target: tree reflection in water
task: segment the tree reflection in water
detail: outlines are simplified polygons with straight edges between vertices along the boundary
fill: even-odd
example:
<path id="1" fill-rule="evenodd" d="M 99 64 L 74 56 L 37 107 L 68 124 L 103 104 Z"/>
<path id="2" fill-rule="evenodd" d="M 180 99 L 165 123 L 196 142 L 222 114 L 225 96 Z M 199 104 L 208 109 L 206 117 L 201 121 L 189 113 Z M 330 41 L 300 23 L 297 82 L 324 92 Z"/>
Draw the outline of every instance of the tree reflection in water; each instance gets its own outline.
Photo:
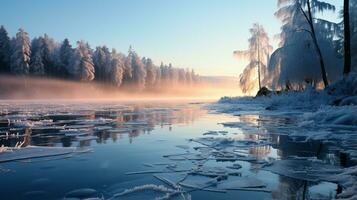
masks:
<path id="1" fill-rule="evenodd" d="M 29 124 L 43 121 L 48 119 L 51 123 L 44 125 L 40 123 L 34 126 L 17 127 L 14 122 L 11 126 L 2 128 L 0 134 L 0 145 L 12 147 L 19 141 L 25 141 L 24 146 L 32 145 L 43 146 L 59 146 L 68 147 L 72 146 L 85 147 L 90 146 L 94 140 L 97 144 L 105 144 L 109 140 L 116 142 L 128 136 L 130 143 L 136 138 L 143 134 L 149 134 L 156 128 L 161 128 L 168 127 L 172 130 L 172 124 L 188 124 L 193 123 L 196 118 L 206 112 L 202 110 L 197 106 L 178 106 L 165 105 L 160 108 L 152 105 L 116 106 L 111 105 L 103 106 L 96 104 L 92 106 L 83 107 L 70 105 L 57 106 L 57 107 L 49 105 L 46 109 L 38 107 L 42 104 L 35 104 L 24 109 L 20 104 L 19 108 L 4 114 L 1 118 L 12 118 L 13 121 L 23 121 Z M 78 134 L 70 135 L 62 134 L 61 130 L 76 130 Z M 117 133 L 108 130 L 115 129 L 131 129 L 127 132 Z M 110 128 L 103 130 L 98 130 L 95 128 L 107 126 Z M 71 127 L 82 126 L 78 128 L 71 128 Z M 134 124 L 128 125 L 131 121 Z M 99 122 L 103 119 L 103 123 Z M 137 122 L 141 123 L 135 124 Z"/>

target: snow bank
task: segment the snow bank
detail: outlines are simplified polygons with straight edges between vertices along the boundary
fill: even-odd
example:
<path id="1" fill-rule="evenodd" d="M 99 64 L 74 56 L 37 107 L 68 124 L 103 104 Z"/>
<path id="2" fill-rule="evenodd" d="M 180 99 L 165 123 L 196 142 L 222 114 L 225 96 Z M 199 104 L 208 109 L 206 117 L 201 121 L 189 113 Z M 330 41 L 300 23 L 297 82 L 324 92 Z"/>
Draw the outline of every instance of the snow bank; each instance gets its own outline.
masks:
<path id="1" fill-rule="evenodd" d="M 315 124 L 316 125 L 325 125 L 329 126 L 334 125 L 357 126 L 357 106 L 343 106 L 339 107 L 333 106 L 323 106 L 325 107 L 320 107 L 316 112 L 304 114 L 302 123 L 306 123 L 311 122 Z"/>
<path id="2" fill-rule="evenodd" d="M 301 121 L 302 124 L 310 122 L 317 124 L 357 126 L 357 74 L 351 74 L 351 75 L 333 84 L 324 90 L 322 91 L 317 91 L 311 87 L 307 88 L 301 92 L 289 91 L 291 92 L 285 92 L 279 95 L 274 95 L 252 98 L 254 97 L 222 97 L 217 104 L 216 104 L 210 108 L 225 113 L 232 113 L 236 115 L 246 114 L 246 112 L 253 112 L 260 114 L 264 113 L 273 114 L 279 112 L 295 111 L 302 114 L 309 112 L 311 113 L 304 115 Z M 270 113 L 266 111 L 271 111 Z"/>
<path id="3" fill-rule="evenodd" d="M 351 73 L 348 77 L 344 78 L 329 86 L 326 90 L 330 95 L 337 96 L 356 96 L 357 94 L 357 73 Z"/>
<path id="4" fill-rule="evenodd" d="M 298 92 L 292 91 L 283 93 L 279 95 L 263 96 L 254 98 L 252 97 L 224 97 L 220 99 L 218 103 L 221 104 L 242 105 L 253 104 L 263 106 L 268 110 L 296 109 L 309 109 L 319 107 L 319 106 L 328 104 L 332 100 L 326 92 L 322 91 L 318 92 L 312 88 L 308 88 L 302 92 Z"/>

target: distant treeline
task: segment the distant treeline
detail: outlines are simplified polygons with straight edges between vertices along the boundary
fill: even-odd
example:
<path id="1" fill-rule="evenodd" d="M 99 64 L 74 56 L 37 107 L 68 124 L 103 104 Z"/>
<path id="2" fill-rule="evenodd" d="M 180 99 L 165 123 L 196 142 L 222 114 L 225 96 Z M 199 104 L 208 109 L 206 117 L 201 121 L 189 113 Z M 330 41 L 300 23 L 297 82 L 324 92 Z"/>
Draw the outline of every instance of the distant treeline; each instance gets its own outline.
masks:
<path id="1" fill-rule="evenodd" d="M 116 51 L 113 47 L 112 51 L 107 46 L 98 46 L 93 50 L 86 41 L 78 41 L 76 48 L 72 47 L 68 39 L 59 43 L 55 41 L 46 34 L 42 36 L 30 39 L 28 33 L 20 28 L 15 37 L 10 38 L 5 28 L 1 25 L 0 30 L 0 74 L 10 74 L 23 76 L 50 77 L 82 81 L 96 81 L 111 85 L 116 87 L 133 86 L 139 90 L 160 88 L 173 86 L 177 84 L 184 85 L 193 85 L 199 81 L 199 76 L 192 70 L 173 67 L 171 63 L 167 65 L 163 63 L 159 66 L 154 65 L 153 61 L 149 58 L 141 57 L 130 47 L 127 55 Z"/>

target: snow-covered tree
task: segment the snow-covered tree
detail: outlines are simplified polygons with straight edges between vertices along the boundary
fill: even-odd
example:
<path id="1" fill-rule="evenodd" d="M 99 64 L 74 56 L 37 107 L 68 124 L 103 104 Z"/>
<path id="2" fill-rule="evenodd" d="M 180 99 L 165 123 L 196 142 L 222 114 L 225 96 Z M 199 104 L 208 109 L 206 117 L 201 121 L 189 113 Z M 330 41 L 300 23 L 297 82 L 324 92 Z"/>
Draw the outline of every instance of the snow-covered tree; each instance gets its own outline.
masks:
<path id="1" fill-rule="evenodd" d="M 147 58 L 145 62 L 146 76 L 146 83 L 147 87 L 153 88 L 155 86 L 157 75 L 157 71 L 155 65 L 154 65 L 152 60 L 149 57 L 148 60 Z"/>
<path id="2" fill-rule="evenodd" d="M 121 55 L 117 53 L 115 49 L 113 49 L 111 53 L 111 58 L 112 56 L 111 63 L 111 71 L 110 69 L 111 80 L 112 84 L 118 87 L 120 87 L 122 83 L 124 71 L 125 66 L 124 65 L 124 57 Z"/>
<path id="3" fill-rule="evenodd" d="M 92 81 L 94 78 L 94 73 L 95 71 L 94 66 L 90 52 L 90 50 L 89 46 L 86 42 L 82 41 L 78 41 L 80 42 L 77 42 L 77 47 L 72 58 L 71 64 L 68 66 L 70 67 L 68 70 L 74 78 L 83 81 Z"/>
<path id="4" fill-rule="evenodd" d="M 178 70 L 172 66 L 171 62 L 169 65 L 168 71 L 169 69 L 169 81 L 172 86 L 176 85 L 178 82 Z"/>
<path id="5" fill-rule="evenodd" d="M 192 75 L 189 69 L 186 69 L 186 79 L 187 85 L 191 85 L 193 81 L 192 80 Z"/>
<path id="6" fill-rule="evenodd" d="M 200 80 L 198 73 L 197 75 L 193 69 L 191 71 L 191 75 L 193 84 L 195 84 L 199 82 L 199 78 Z"/>
<path id="7" fill-rule="evenodd" d="M 158 88 L 160 87 L 162 82 L 162 78 L 161 69 L 158 67 L 156 67 L 156 76 L 155 83 L 155 87 Z"/>
<path id="8" fill-rule="evenodd" d="M 183 84 L 183 85 L 187 83 L 186 80 L 186 74 L 184 69 L 178 69 L 179 71 L 178 72 L 178 76 L 179 78 L 178 79 L 179 83 Z"/>
<path id="9" fill-rule="evenodd" d="M 256 23 L 250 30 L 251 36 L 248 41 L 249 42 L 249 46 L 248 50 L 240 51 L 235 51 L 234 54 L 240 59 L 248 59 L 248 64 L 245 68 L 243 72 L 240 76 L 240 84 L 241 90 L 245 93 L 255 90 L 258 84 L 258 89 L 261 89 L 262 81 L 266 74 L 266 70 L 268 62 L 267 58 L 268 58 L 272 51 L 272 47 L 269 42 L 269 38 L 267 34 L 264 29 L 264 27 Z"/>
<path id="10" fill-rule="evenodd" d="M 46 34 L 44 34 L 44 36 L 39 38 L 42 40 L 42 45 L 41 43 L 40 49 L 42 57 L 43 63 L 45 67 L 46 74 L 50 76 L 54 76 L 58 75 L 59 67 L 60 66 L 56 66 L 56 51 L 55 51 L 58 45 L 57 45 L 55 41 Z"/>
<path id="11" fill-rule="evenodd" d="M 71 60 L 74 53 L 74 51 L 68 39 L 66 38 L 62 43 L 58 52 L 59 66 L 59 77 L 67 77 L 71 74 L 68 71 Z"/>
<path id="12" fill-rule="evenodd" d="M 341 72 L 341 59 L 339 59 L 334 46 L 334 35 L 336 28 L 335 24 L 309 16 L 314 16 L 314 13 L 321 11 L 334 9 L 333 5 L 314 0 L 310 1 L 306 0 L 279 0 L 279 9 L 276 13 L 276 16 L 283 21 L 282 31 L 280 35 L 280 48 L 275 51 L 270 58 L 269 69 L 269 74 L 273 87 L 277 86 L 290 88 L 293 86 L 300 86 L 305 83 L 310 84 L 312 83 L 317 84 L 322 81 L 326 86 L 329 82 L 323 79 L 335 80 Z M 312 19 L 313 27 L 308 19 Z"/>
<path id="13" fill-rule="evenodd" d="M 89 44 L 83 41 L 77 42 L 77 46 L 74 50 L 67 38 L 62 43 L 58 43 L 46 34 L 42 36 L 35 38 L 31 41 L 26 32 L 21 28 L 15 37 L 10 39 L 4 27 L 0 26 L 0 72 L 5 72 L 8 65 L 8 70 L 14 74 L 23 75 L 31 74 L 37 76 L 52 76 L 62 78 L 72 78 L 77 80 L 86 81 L 96 80 L 119 87 L 125 84 L 135 87 L 140 91 L 146 88 L 154 89 L 155 87 L 159 88 L 163 85 L 167 86 L 173 83 L 186 83 L 188 78 L 192 83 L 198 77 L 193 72 L 173 67 L 172 64 L 166 65 L 162 63 L 160 68 L 155 66 L 152 60 L 148 58 L 141 58 L 130 46 L 128 56 L 118 52 L 114 49 L 110 52 L 106 46 L 97 47 L 95 51 L 90 48 Z"/>
<path id="14" fill-rule="evenodd" d="M 132 63 L 134 51 L 133 52 L 132 46 L 130 46 L 128 52 L 128 54 L 125 60 L 125 65 L 123 77 L 123 83 L 126 84 L 130 84 L 132 82 L 133 74 Z"/>
<path id="15" fill-rule="evenodd" d="M 13 52 L 11 56 L 11 63 L 10 68 L 12 73 L 18 75 L 27 75 L 29 72 L 30 57 L 31 53 L 31 49 L 30 40 L 27 32 L 20 28 L 18 32 L 14 41 Z"/>
<path id="16" fill-rule="evenodd" d="M 140 58 L 136 53 L 137 52 L 132 51 L 131 55 L 131 59 L 132 77 L 132 84 L 136 86 L 140 92 L 142 90 L 146 87 L 145 86 L 146 72 L 145 67 Z"/>
<path id="17" fill-rule="evenodd" d="M 294 31 L 303 31 L 308 33 L 310 37 L 312 45 L 318 60 L 320 67 L 320 73 L 325 87 L 328 86 L 328 81 L 324 57 L 318 39 L 318 37 L 315 25 L 318 23 L 330 29 L 334 28 L 334 24 L 325 20 L 320 19 L 315 17 L 316 13 L 322 13 L 325 11 L 334 11 L 336 7 L 331 4 L 318 0 L 278 0 L 278 5 L 280 8 L 276 14 L 285 22 L 289 19 L 289 15 L 297 15 L 301 15 L 305 22 L 303 28 L 296 26 Z"/>
<path id="18" fill-rule="evenodd" d="M 42 56 L 40 51 L 36 51 L 36 52 L 32 54 L 31 59 L 30 69 L 30 73 L 37 76 L 41 76 L 45 75 L 45 70 L 43 61 Z"/>
<path id="19" fill-rule="evenodd" d="M 94 53 L 93 58 L 93 59 L 96 75 L 95 79 L 99 81 L 110 82 L 111 80 L 112 61 L 111 58 L 112 56 L 109 50 L 106 46 L 101 46 L 103 47 L 97 47 Z"/>
<path id="20" fill-rule="evenodd" d="M 10 48 L 10 39 L 6 30 L 2 25 L 0 28 L 0 72 L 4 72 L 6 73 L 10 72 L 10 57 L 11 53 Z"/>
<path id="21" fill-rule="evenodd" d="M 31 55 L 30 72 L 33 74 L 40 75 L 55 76 L 59 76 L 60 66 L 57 56 L 57 46 L 58 46 L 54 40 L 50 38 L 46 33 L 45 35 L 38 38 L 34 38 L 32 41 L 31 48 Z"/>
<path id="22" fill-rule="evenodd" d="M 165 84 L 167 86 L 172 86 L 172 66 L 170 63 L 169 65 L 161 63 L 160 67 L 162 76 L 162 80 L 163 84 Z"/>

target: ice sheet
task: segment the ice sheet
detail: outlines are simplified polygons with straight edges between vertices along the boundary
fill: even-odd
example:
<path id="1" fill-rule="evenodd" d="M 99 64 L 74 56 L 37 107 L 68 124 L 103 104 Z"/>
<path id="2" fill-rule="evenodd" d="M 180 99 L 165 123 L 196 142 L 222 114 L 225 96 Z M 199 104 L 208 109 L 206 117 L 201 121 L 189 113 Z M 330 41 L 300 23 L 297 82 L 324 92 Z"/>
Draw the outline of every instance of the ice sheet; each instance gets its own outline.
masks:
<path id="1" fill-rule="evenodd" d="M 46 157 L 56 156 L 69 154 L 74 153 L 76 152 L 76 148 L 68 147 L 47 147 L 31 146 L 27 146 L 29 147 L 19 148 L 14 148 L 0 153 L 0 162 L 8 162 L 12 161 L 28 159 Z"/>

